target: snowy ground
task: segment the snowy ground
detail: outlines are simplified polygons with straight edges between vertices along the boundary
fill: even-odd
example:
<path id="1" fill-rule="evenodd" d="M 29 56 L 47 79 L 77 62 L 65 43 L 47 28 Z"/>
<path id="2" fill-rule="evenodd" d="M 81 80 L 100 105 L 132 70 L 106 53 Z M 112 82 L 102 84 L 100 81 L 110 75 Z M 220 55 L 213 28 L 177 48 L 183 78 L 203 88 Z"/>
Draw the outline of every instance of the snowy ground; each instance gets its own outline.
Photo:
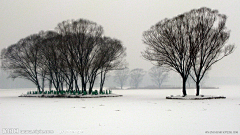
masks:
<path id="1" fill-rule="evenodd" d="M 61 134 L 72 135 L 76 134 L 105 135 L 109 135 L 144 134 L 142 135 L 151 134 L 185 134 L 194 135 L 211 134 L 226 134 L 227 132 L 233 134 L 240 134 L 240 86 L 229 87 L 220 87 L 220 89 L 210 89 L 202 90 L 200 94 L 209 95 L 225 95 L 227 99 L 196 100 L 173 100 L 165 99 L 167 95 L 177 95 L 181 94 L 181 90 L 114 90 L 113 93 L 124 95 L 123 97 L 89 98 L 84 99 L 80 98 L 38 98 L 16 97 L 26 92 L 30 89 L 6 90 L 0 90 L 0 129 L 2 130 L 0 134 L 3 134 L 8 128 L 17 128 L 19 132 L 27 130 L 35 131 L 36 130 L 50 130 L 54 132 L 54 134 Z M 188 94 L 194 94 L 195 90 L 188 90 Z"/>

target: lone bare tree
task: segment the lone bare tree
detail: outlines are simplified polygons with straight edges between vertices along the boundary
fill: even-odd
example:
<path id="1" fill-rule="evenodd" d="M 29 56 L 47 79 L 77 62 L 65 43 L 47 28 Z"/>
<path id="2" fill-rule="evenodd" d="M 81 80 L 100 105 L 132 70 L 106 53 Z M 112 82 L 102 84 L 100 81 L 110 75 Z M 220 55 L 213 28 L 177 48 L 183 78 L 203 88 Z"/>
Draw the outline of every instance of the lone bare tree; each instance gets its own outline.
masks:
<path id="1" fill-rule="evenodd" d="M 164 66 L 175 71 L 181 75 L 182 79 L 182 83 L 183 89 L 182 87 L 183 96 L 187 96 L 186 87 L 186 81 L 190 73 L 190 70 L 192 66 L 192 58 L 195 54 L 194 55 L 195 50 L 193 46 L 190 41 L 192 33 L 189 29 L 189 25 L 190 25 L 184 14 L 183 14 L 171 19 L 165 19 L 153 26 L 148 30 L 143 33 L 143 41 L 147 46 L 146 50 L 142 53 L 143 57 L 150 61 L 154 61 L 156 62 L 158 66 Z"/>
<path id="2" fill-rule="evenodd" d="M 154 66 L 149 70 L 149 74 L 152 79 L 152 80 L 157 87 L 158 85 L 158 88 L 160 88 L 163 82 L 166 81 L 166 80 L 168 76 L 168 72 L 169 70 L 163 67 Z"/>
<path id="3" fill-rule="evenodd" d="M 144 75 L 145 75 L 145 71 L 143 69 L 139 68 L 136 68 L 130 71 L 130 82 L 131 86 L 135 87 L 133 88 L 138 88 L 142 80 Z"/>
<path id="4" fill-rule="evenodd" d="M 114 81 L 118 84 L 119 84 L 122 90 L 123 87 L 126 83 L 128 79 L 129 74 L 129 70 L 130 69 L 126 68 L 122 70 L 116 70 L 115 72 Z"/>
<path id="5" fill-rule="evenodd" d="M 185 14 L 185 16 L 189 23 L 189 28 L 192 32 L 190 42 L 196 49 L 196 57 L 193 57 L 192 61 L 193 63 L 193 70 L 194 76 L 192 76 L 193 79 L 196 83 L 196 96 L 198 96 L 200 92 L 200 83 L 204 76 L 207 72 L 212 66 L 214 64 L 230 54 L 234 51 L 235 46 L 233 45 L 225 45 L 228 40 L 230 36 L 230 32 L 226 27 L 226 21 L 227 17 L 223 14 L 219 14 L 217 10 L 213 10 L 203 7 L 205 8 L 195 9 Z"/>

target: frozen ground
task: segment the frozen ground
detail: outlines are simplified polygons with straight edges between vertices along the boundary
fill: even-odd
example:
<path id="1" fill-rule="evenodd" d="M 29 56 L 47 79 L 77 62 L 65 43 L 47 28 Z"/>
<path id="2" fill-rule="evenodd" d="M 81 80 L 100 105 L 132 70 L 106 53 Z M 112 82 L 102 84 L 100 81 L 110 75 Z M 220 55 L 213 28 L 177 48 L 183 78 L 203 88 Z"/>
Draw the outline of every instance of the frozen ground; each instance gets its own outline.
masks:
<path id="1" fill-rule="evenodd" d="M 0 121 L 1 135 L 5 130 L 7 128 L 17 128 L 19 131 L 24 130 L 53 130 L 55 134 L 64 134 L 71 135 L 75 134 L 106 135 L 112 135 L 141 134 L 145 135 L 162 134 L 180 134 L 199 135 L 212 133 L 219 134 L 226 134 L 226 132 L 233 134 L 240 133 L 240 86 L 232 86 L 230 87 L 220 87 L 220 89 L 210 89 L 202 90 L 200 94 L 209 95 L 225 95 L 227 99 L 198 100 L 173 100 L 165 99 L 167 95 L 177 95 L 181 94 L 181 90 L 114 90 L 113 93 L 120 94 L 124 97 L 119 97 L 75 99 L 73 98 L 36 98 L 16 97 L 23 93 L 25 93 L 30 89 L 6 90 L 0 90 Z M 188 90 L 188 94 L 194 94 L 194 90 Z"/>

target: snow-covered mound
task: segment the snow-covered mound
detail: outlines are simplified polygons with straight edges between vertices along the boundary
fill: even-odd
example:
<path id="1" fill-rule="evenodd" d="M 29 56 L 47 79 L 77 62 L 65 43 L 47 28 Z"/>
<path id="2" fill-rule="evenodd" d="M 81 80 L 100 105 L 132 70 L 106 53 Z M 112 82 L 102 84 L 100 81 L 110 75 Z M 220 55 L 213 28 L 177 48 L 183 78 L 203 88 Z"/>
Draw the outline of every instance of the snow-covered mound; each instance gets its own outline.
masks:
<path id="1" fill-rule="evenodd" d="M 45 98 L 43 97 L 48 98 L 95 98 L 110 97 L 120 97 L 123 95 L 113 94 L 108 94 L 100 95 L 102 94 L 96 95 L 67 95 L 69 94 L 58 95 L 54 94 L 56 95 L 52 94 L 36 94 L 32 95 L 28 94 L 22 94 L 18 97 L 41 97 Z"/>
<path id="2" fill-rule="evenodd" d="M 227 98 L 223 96 L 219 96 L 207 95 L 198 95 L 200 96 L 190 95 L 185 96 L 177 95 L 169 95 L 171 96 L 167 96 L 166 99 L 173 99 L 188 100 L 197 100 L 212 99 L 224 99 Z"/>

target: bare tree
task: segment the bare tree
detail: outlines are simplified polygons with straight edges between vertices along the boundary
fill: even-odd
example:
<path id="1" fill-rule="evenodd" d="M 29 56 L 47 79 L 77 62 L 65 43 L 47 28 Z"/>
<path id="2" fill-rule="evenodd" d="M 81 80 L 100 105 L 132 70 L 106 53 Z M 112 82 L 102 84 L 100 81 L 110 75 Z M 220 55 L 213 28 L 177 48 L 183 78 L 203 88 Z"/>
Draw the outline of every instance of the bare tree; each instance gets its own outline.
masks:
<path id="1" fill-rule="evenodd" d="M 205 8 L 195 9 L 185 14 L 186 18 L 187 18 L 188 22 L 191 22 L 191 24 L 188 28 L 192 31 L 190 43 L 193 44 L 196 49 L 196 57 L 192 60 L 193 64 L 193 70 L 194 76 L 192 76 L 193 79 L 196 83 L 196 95 L 198 96 L 200 92 L 200 83 L 206 73 L 212 66 L 214 64 L 230 54 L 234 51 L 235 46 L 233 45 L 225 45 L 228 40 L 230 36 L 230 31 L 226 29 L 226 25 L 225 27 L 227 17 L 223 14 L 219 14 L 217 10 L 213 10 L 203 7 Z"/>
<path id="2" fill-rule="evenodd" d="M 163 82 L 166 81 L 166 80 L 168 76 L 168 72 L 169 70 L 163 67 L 154 66 L 149 70 L 149 74 L 152 79 L 152 81 L 155 82 L 153 83 L 159 87 L 157 88 L 160 88 Z"/>
<path id="3" fill-rule="evenodd" d="M 106 78 L 106 74 L 110 71 L 112 70 L 116 70 L 123 69 L 125 65 L 125 61 L 124 58 L 126 55 L 126 48 L 124 47 L 123 46 L 121 41 L 116 39 L 112 39 L 108 37 L 104 37 L 103 40 L 103 45 L 105 45 L 100 48 L 102 48 L 99 54 L 100 54 L 100 58 L 103 59 L 99 61 L 101 61 L 100 67 L 101 65 L 100 72 L 100 91 L 102 91 L 104 83 Z"/>
<path id="4" fill-rule="evenodd" d="M 41 51 L 42 49 L 42 55 L 44 59 L 43 61 L 42 59 L 42 64 L 45 68 L 45 71 L 47 75 L 46 78 L 52 83 L 49 85 L 53 84 L 56 90 L 59 91 L 63 90 L 63 85 L 65 77 L 64 75 L 66 67 L 65 61 L 61 58 L 63 57 L 62 54 L 59 49 L 60 48 L 61 40 L 61 35 L 56 34 L 58 33 L 48 31 L 48 32 L 43 33 L 44 37 L 44 39 L 42 42 L 42 46 Z"/>
<path id="5" fill-rule="evenodd" d="M 62 47 L 67 50 L 67 54 L 69 54 L 72 61 L 76 68 L 77 73 L 80 75 L 81 79 L 82 87 L 82 91 L 86 91 L 87 84 L 89 80 L 89 70 L 94 57 L 96 53 L 92 53 L 95 49 L 99 42 L 97 40 L 101 39 L 103 33 L 103 29 L 102 26 L 98 25 L 94 22 L 82 19 L 78 19 L 80 20 L 64 21 L 61 24 L 60 22 L 56 28 L 57 32 L 65 37 L 69 37 L 68 38 L 64 38 L 64 43 L 62 44 L 66 47 Z"/>
<path id="6" fill-rule="evenodd" d="M 116 70 L 115 72 L 114 81 L 118 84 L 119 84 L 122 90 L 123 87 L 126 83 L 128 79 L 129 73 L 129 69 L 127 68 L 125 68 L 121 70 Z"/>
<path id="7" fill-rule="evenodd" d="M 81 80 L 82 86 L 82 90 L 86 92 L 86 87 L 89 86 L 89 93 L 91 93 L 93 87 L 97 76 L 100 75 L 100 90 L 101 92 L 105 81 L 106 75 L 109 71 L 120 68 L 122 64 L 122 60 L 125 55 L 125 49 L 120 41 L 116 39 L 112 39 L 108 37 L 103 37 L 103 28 L 95 23 L 87 20 L 80 19 L 75 21 L 65 21 L 59 24 L 56 29 L 63 37 L 61 51 L 64 55 L 65 60 L 69 66 L 73 65 L 74 69 L 79 75 Z M 67 60 L 69 56 L 70 60 Z"/>
<path id="8" fill-rule="evenodd" d="M 74 61 L 76 58 L 75 53 L 76 55 L 74 48 L 74 42 L 75 38 L 73 38 L 73 34 L 69 34 L 67 35 L 63 35 L 57 36 L 61 39 L 57 39 L 61 41 L 60 42 L 58 49 L 62 55 L 61 59 L 65 62 L 65 68 L 64 68 L 66 72 L 63 72 L 65 76 L 66 80 L 67 88 L 69 90 L 73 90 L 75 85 L 75 90 L 78 91 L 79 91 L 78 77 L 79 75 L 77 71 L 76 61 Z"/>
<path id="9" fill-rule="evenodd" d="M 112 70 L 120 70 L 123 66 L 124 58 L 126 54 L 125 49 L 120 40 L 103 37 L 103 28 L 95 23 L 84 19 L 80 19 L 78 20 L 64 21 L 58 24 L 55 31 L 42 31 L 38 34 L 35 34 L 22 39 L 17 43 L 7 48 L 2 50 L 1 55 L 3 69 L 11 71 L 11 77 L 14 78 L 21 77 L 29 80 L 36 84 L 38 90 L 42 89 L 44 92 L 45 79 L 49 79 L 49 87 L 50 91 L 53 85 L 57 91 L 62 91 L 65 84 L 68 90 L 73 90 L 74 86 L 77 91 L 79 91 L 78 79 L 80 76 L 81 81 L 82 91 L 85 92 L 88 85 L 90 94 L 91 92 L 97 76 L 101 75 L 100 91 L 102 91 L 106 76 L 107 73 Z M 42 87 L 40 84 L 40 78 L 42 81 Z"/>
<path id="10" fill-rule="evenodd" d="M 135 87 L 133 88 L 138 88 L 142 80 L 144 75 L 145 75 L 145 71 L 143 69 L 139 68 L 136 68 L 130 71 L 130 82 L 131 86 Z"/>
<path id="11" fill-rule="evenodd" d="M 40 49 L 39 40 L 40 42 L 41 38 L 40 34 L 34 34 L 22 39 L 15 44 L 10 46 L 2 51 L 1 55 L 2 63 L 2 69 L 10 71 L 10 77 L 13 78 L 23 78 L 29 80 L 34 83 L 37 87 L 38 91 L 41 91 L 41 86 L 40 81 L 41 75 L 40 77 L 41 72 L 39 64 L 41 60 Z"/>
<path id="12" fill-rule="evenodd" d="M 190 42 L 192 32 L 188 30 L 190 25 L 186 18 L 185 19 L 184 15 L 180 15 L 176 17 L 171 19 L 165 19 L 161 21 L 155 25 L 150 28 L 150 30 L 144 32 L 143 35 L 143 41 L 147 46 L 146 50 L 142 53 L 143 57 L 150 61 L 154 61 L 156 62 L 158 66 L 164 66 L 175 71 L 180 74 L 182 78 L 183 86 L 182 90 L 183 94 L 183 96 L 187 96 L 186 87 L 186 81 L 189 75 L 192 64 L 191 59 L 194 55 L 194 48 Z"/>

